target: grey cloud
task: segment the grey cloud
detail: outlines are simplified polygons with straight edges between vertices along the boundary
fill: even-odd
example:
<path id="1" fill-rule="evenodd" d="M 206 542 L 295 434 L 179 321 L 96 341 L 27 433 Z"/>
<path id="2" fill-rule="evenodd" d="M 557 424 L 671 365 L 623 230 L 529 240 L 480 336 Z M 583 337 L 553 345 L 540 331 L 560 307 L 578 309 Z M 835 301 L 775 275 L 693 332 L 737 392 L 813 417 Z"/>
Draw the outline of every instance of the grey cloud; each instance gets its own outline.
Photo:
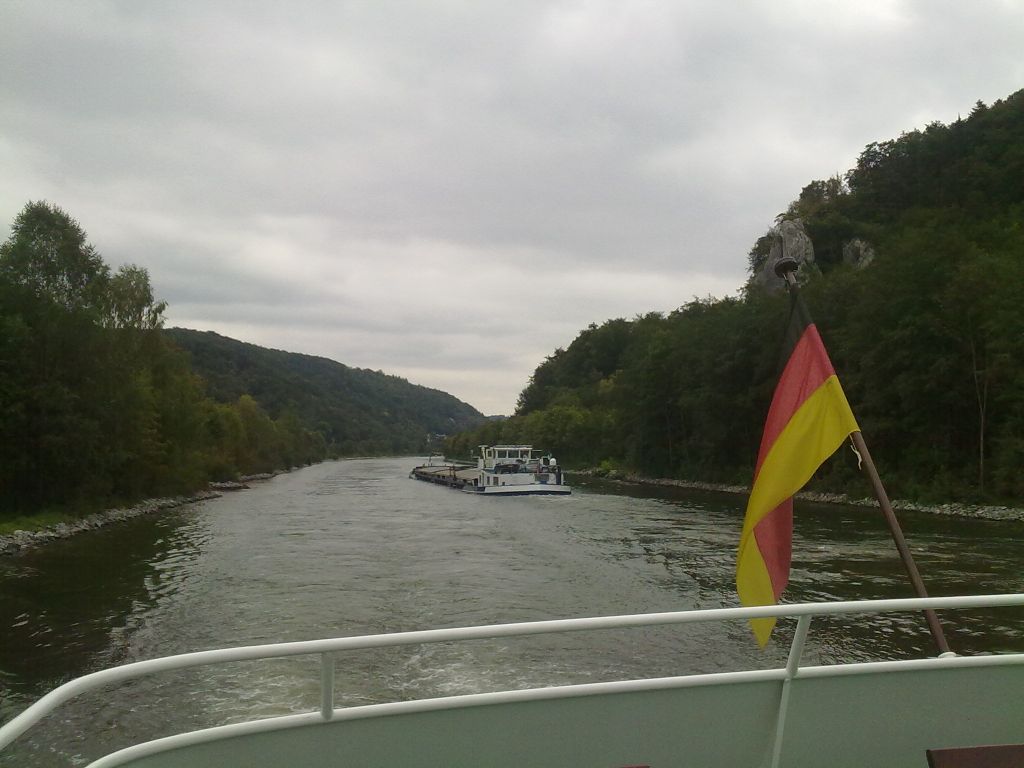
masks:
<path id="1" fill-rule="evenodd" d="M 0 234 L 27 199 L 48 198 L 75 214 L 107 260 L 147 266 L 173 320 L 365 366 L 408 371 L 429 383 L 454 382 L 470 402 L 502 402 L 507 412 L 536 363 L 590 322 L 675 307 L 696 295 L 729 293 L 741 285 L 750 244 L 808 181 L 848 169 L 864 145 L 1007 95 L 1024 82 L 1022 2 L 717 2 L 305 3 L 237 2 L 202 3 L 108 2 L 7 2 L 0 37 L 0 163 Z"/>

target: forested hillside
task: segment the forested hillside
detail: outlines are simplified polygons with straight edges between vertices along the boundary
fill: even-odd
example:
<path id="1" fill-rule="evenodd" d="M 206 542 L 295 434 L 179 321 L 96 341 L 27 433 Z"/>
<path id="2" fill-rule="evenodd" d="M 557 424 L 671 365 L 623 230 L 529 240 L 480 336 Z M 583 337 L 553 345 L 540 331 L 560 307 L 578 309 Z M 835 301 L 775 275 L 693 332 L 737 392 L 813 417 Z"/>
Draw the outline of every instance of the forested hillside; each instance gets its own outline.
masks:
<path id="1" fill-rule="evenodd" d="M 751 273 L 762 269 L 784 220 L 800 221 L 813 242 L 817 264 L 805 268 L 803 293 L 874 455 L 893 493 L 905 497 L 938 500 L 1024 499 L 1024 99 L 1023 90 L 988 107 L 979 102 L 967 118 L 869 145 L 846 176 L 811 182 L 750 251 Z M 478 443 L 524 440 L 552 450 L 571 465 L 617 467 L 653 476 L 750 483 L 764 418 L 777 377 L 788 298 L 752 280 L 736 298 L 690 302 L 667 316 L 656 314 L 592 325 L 541 364 L 522 393 L 515 417 L 449 441 L 450 452 L 463 453 Z M 840 451 L 815 478 L 816 487 L 867 495 L 849 451 Z M 873 260 L 851 259 L 851 243 Z"/>
<path id="2" fill-rule="evenodd" d="M 485 417 L 471 406 L 446 393 L 413 384 L 400 377 L 344 365 L 328 359 L 264 348 L 212 333 L 176 328 L 164 331 L 164 335 L 189 354 L 192 368 L 206 383 L 207 393 L 219 402 L 230 403 L 249 393 L 275 418 L 292 418 L 323 436 L 332 451 L 345 455 L 411 453 L 428 449 L 427 434 L 446 435 L 478 426 Z"/>
<path id="3" fill-rule="evenodd" d="M 229 403 L 217 403 L 205 396 L 203 382 L 190 370 L 186 356 L 160 335 L 165 303 L 155 300 L 146 270 L 129 265 L 113 273 L 87 239 L 84 231 L 67 213 L 47 202 L 29 203 L 14 220 L 11 236 L 0 249 L 0 518 L 48 510 L 91 509 L 144 497 L 193 491 L 210 481 L 293 466 L 323 459 L 329 450 L 324 437 L 286 415 L 273 420 L 248 393 Z"/>
<path id="4" fill-rule="evenodd" d="M 425 450 L 429 432 L 448 432 L 482 421 L 482 415 L 448 395 L 382 374 L 356 370 L 326 360 L 262 349 L 211 334 L 162 330 L 164 303 L 155 299 L 146 270 L 130 265 L 111 271 L 74 218 L 48 202 L 29 203 L 15 219 L 9 239 L 0 246 L 0 519 L 48 510 L 87 509 L 201 488 L 209 481 L 293 467 L 331 456 Z M 180 345 L 189 347 L 196 369 Z"/>

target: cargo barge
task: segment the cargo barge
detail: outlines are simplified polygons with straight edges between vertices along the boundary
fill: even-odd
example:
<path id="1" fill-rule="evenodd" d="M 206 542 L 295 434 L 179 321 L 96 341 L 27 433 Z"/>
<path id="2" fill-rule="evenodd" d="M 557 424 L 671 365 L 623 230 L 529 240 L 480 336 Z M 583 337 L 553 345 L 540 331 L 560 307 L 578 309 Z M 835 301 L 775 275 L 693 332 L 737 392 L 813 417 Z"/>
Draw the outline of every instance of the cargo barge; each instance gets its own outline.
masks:
<path id="1" fill-rule="evenodd" d="M 416 479 L 443 485 L 474 494 L 499 496 L 520 495 L 567 495 L 571 493 L 571 487 L 564 483 L 563 473 L 555 458 L 536 449 L 531 445 L 481 445 L 476 467 L 469 463 L 428 460 L 427 464 L 418 466 L 412 469 L 410 476 Z"/>

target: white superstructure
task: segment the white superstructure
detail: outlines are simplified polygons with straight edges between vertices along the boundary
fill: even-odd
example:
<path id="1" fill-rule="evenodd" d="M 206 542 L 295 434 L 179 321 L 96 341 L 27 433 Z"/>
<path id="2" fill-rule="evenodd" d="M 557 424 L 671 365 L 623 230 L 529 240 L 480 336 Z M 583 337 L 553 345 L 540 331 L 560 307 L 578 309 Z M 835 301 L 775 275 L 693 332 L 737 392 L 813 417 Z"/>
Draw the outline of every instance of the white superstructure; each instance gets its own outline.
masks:
<path id="1" fill-rule="evenodd" d="M 462 487 L 464 491 L 489 495 L 564 494 L 571 494 L 571 487 L 563 483 L 562 471 L 555 458 L 535 449 L 530 445 L 481 445 L 476 475 Z"/>

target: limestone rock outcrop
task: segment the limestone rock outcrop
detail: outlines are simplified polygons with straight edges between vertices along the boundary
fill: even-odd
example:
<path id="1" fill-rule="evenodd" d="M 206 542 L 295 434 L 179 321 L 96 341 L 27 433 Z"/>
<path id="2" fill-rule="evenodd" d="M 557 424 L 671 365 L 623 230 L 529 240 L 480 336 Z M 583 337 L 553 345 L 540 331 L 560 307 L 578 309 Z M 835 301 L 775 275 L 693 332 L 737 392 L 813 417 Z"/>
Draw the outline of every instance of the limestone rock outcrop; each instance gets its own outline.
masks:
<path id="1" fill-rule="evenodd" d="M 855 238 L 843 244 L 842 254 L 844 263 L 852 266 L 857 269 L 863 268 L 871 264 L 875 257 L 875 252 L 871 244 L 866 241 L 859 238 Z"/>
<path id="2" fill-rule="evenodd" d="M 770 249 L 760 267 L 751 277 L 748 286 L 757 288 L 773 293 L 785 290 L 785 282 L 775 274 L 775 266 L 783 254 L 795 260 L 799 266 L 796 273 L 798 282 L 802 284 L 821 274 L 820 267 L 816 264 L 814 246 L 800 218 L 785 219 L 765 235 L 771 241 Z M 874 261 L 876 254 L 873 246 L 867 241 L 860 238 L 854 238 L 842 245 L 842 262 L 858 270 L 867 267 Z M 758 243 L 759 247 L 766 238 L 762 238 Z"/>
<path id="3" fill-rule="evenodd" d="M 768 256 L 760 268 L 751 279 L 751 284 L 772 292 L 785 290 L 785 281 L 775 274 L 775 265 L 783 255 L 795 259 L 798 265 L 797 277 L 800 282 L 804 282 L 812 276 L 820 273 L 815 261 L 813 245 L 801 219 L 786 219 L 770 232 L 772 243 Z"/>

